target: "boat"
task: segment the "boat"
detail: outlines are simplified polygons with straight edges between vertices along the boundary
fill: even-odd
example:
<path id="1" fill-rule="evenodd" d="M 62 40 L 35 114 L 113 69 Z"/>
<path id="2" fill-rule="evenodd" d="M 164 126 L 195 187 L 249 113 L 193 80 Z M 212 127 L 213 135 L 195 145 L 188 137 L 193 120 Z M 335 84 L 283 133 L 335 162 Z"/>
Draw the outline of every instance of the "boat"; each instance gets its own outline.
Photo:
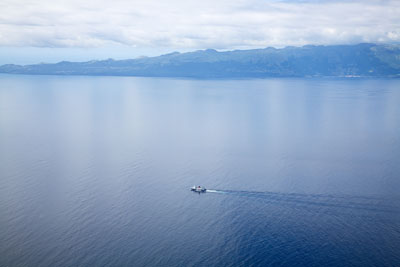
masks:
<path id="1" fill-rule="evenodd" d="M 191 191 L 200 193 L 204 193 L 206 192 L 206 188 L 199 186 L 193 186 L 192 188 L 191 186 Z"/>

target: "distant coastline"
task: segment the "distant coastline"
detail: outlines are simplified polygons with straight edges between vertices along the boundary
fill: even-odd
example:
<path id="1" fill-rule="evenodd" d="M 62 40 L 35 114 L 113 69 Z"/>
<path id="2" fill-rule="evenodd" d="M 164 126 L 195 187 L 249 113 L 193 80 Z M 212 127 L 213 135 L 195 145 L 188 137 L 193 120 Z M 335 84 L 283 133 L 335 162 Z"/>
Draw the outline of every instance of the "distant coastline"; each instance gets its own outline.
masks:
<path id="1" fill-rule="evenodd" d="M 86 62 L 72 62 L 64 61 L 52 64 L 45 63 L 29 65 L 20 65 L 8 64 L 0 66 L 0 73 L 39 75 L 81 75 L 104 76 L 172 77 L 203 78 L 257 78 L 280 77 L 327 77 L 350 78 L 369 77 L 400 78 L 400 45 L 365 44 L 345 45 L 289 47 L 280 49 L 272 48 L 245 50 L 239 50 L 220 52 L 210 49 L 184 53 L 176 52 L 155 57 L 144 57 L 135 59 L 119 60 L 94 60 Z"/>

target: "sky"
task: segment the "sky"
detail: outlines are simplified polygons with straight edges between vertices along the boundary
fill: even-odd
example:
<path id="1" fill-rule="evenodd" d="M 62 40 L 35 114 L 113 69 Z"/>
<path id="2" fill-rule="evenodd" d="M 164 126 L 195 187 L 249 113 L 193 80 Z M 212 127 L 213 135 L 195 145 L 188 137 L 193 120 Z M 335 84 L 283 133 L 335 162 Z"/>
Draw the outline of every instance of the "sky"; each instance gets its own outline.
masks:
<path id="1" fill-rule="evenodd" d="M 158 55 L 175 51 L 183 52 L 211 48 L 219 50 L 247 49 L 269 47 L 301 46 L 309 44 L 320 45 L 343 44 L 353 44 L 365 42 L 378 43 L 400 43 L 400 1 L 380 0 L 347 1 L 339 0 L 326 1 L 322 0 L 285 1 L 273 0 L 163 0 L 0 0 L 0 64 L 12 63 L 19 64 L 27 64 L 43 62 L 55 62 L 63 60 L 78 61 L 113 58 L 118 59 Z"/>

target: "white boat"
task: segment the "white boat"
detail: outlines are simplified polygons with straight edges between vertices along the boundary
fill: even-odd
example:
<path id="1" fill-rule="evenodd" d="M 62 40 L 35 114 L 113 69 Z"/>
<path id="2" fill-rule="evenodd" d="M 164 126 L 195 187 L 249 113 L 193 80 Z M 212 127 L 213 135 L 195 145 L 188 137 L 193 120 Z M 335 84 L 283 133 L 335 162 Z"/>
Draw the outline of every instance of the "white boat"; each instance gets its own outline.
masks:
<path id="1" fill-rule="evenodd" d="M 193 186 L 192 188 L 191 186 L 191 191 L 200 193 L 204 193 L 206 192 L 206 188 L 199 186 Z"/>

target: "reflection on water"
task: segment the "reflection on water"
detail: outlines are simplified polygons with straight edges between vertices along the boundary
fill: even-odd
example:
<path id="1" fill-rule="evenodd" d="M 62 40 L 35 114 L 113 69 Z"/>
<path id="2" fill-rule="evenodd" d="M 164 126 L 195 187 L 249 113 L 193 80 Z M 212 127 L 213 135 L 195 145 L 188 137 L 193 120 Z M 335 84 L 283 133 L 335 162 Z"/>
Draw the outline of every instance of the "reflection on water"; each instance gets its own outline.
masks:
<path id="1" fill-rule="evenodd" d="M 400 127 L 400 80 L 326 79 L 196 80 L 114 77 L 73 77 L 0 75 L 0 230 L 0 266 L 288 266 L 393 266 L 400 262 Z M 195 194 L 189 190 L 194 183 L 214 189 L 204 194 Z"/>

